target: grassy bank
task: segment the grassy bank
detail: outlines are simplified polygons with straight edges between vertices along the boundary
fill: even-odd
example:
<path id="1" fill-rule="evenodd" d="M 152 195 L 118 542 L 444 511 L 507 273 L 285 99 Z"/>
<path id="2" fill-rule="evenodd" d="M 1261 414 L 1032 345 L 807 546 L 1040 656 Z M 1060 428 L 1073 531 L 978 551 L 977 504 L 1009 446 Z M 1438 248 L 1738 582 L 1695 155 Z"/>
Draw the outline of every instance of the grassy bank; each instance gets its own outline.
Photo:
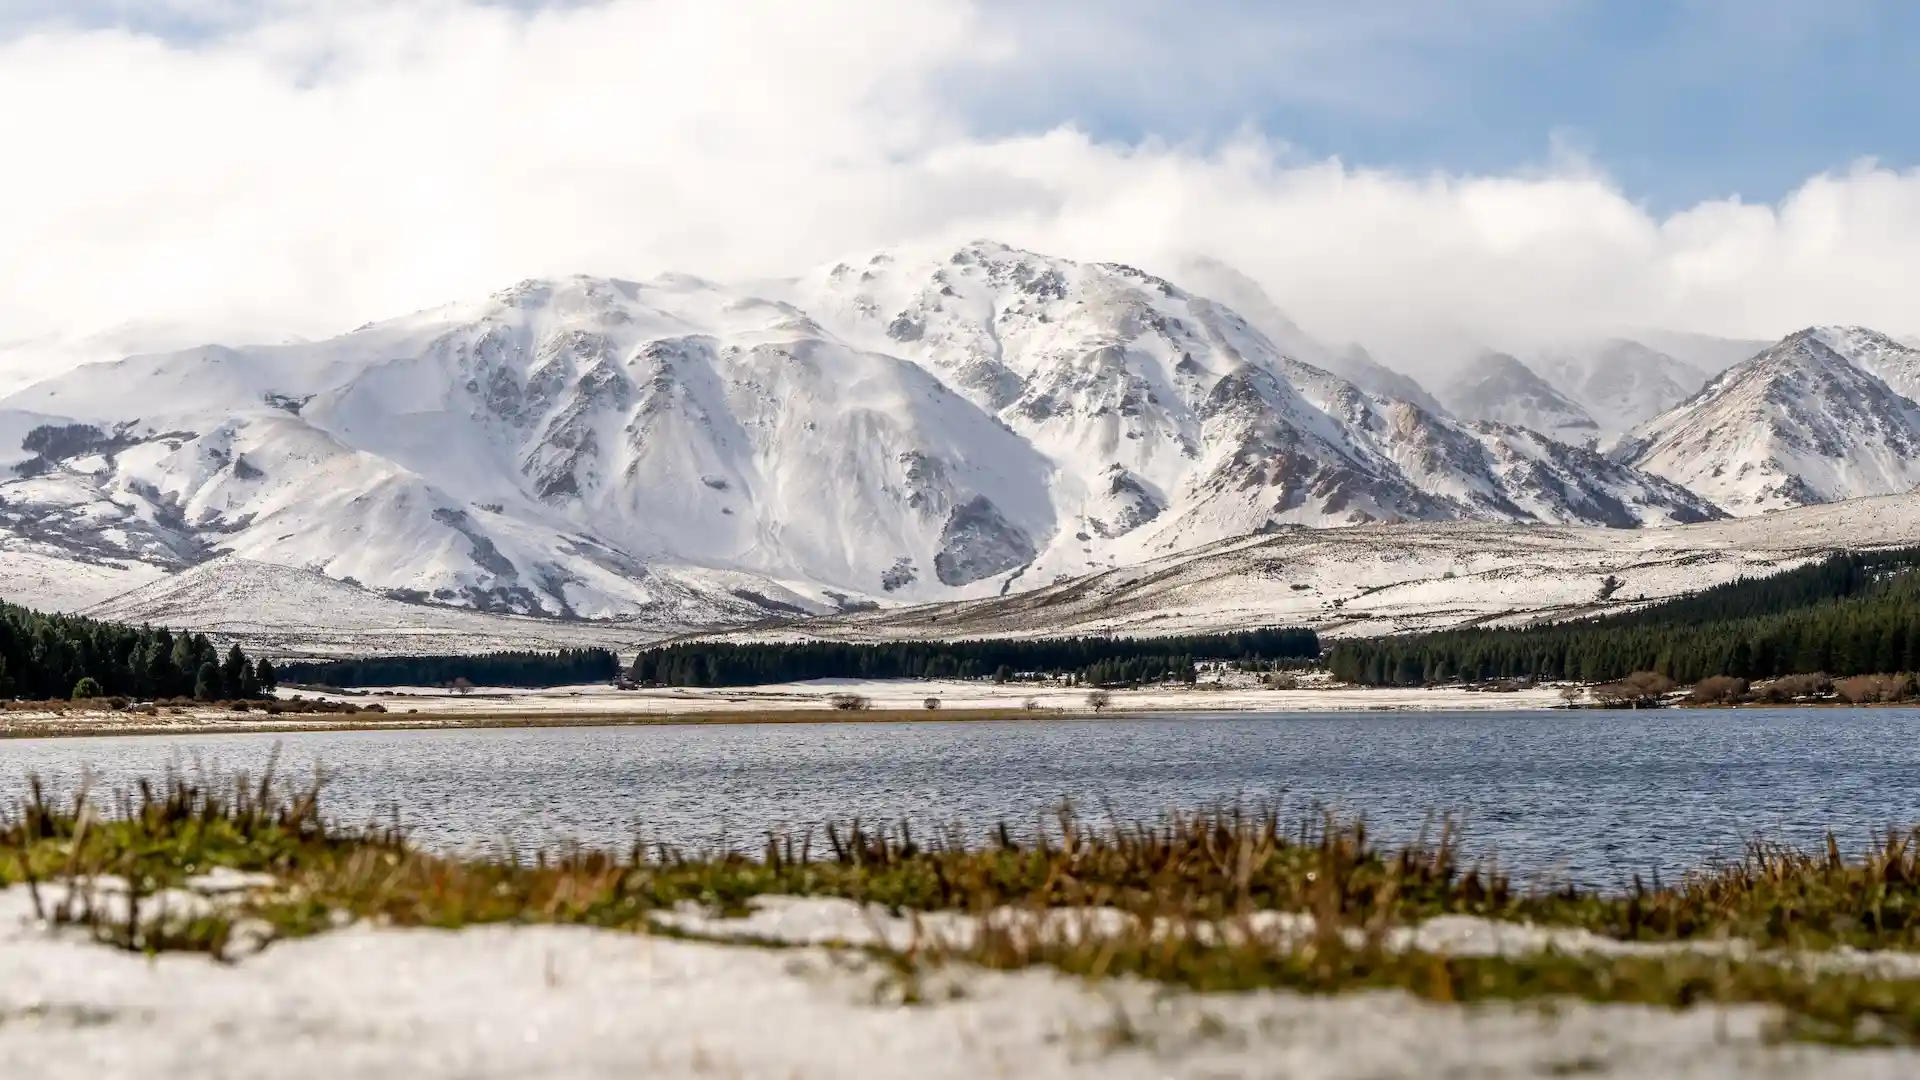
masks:
<path id="1" fill-rule="evenodd" d="M 111 946 L 141 951 L 192 950 L 228 956 L 244 942 L 316 935 L 353 921 L 453 929 L 482 923 L 573 924 L 630 932 L 677 933 L 660 920 L 690 903 L 713 913 L 744 913 L 758 896 L 830 897 L 912 912 L 967 912 L 979 929 L 961 940 L 930 934 L 906 947 L 869 947 L 909 1001 L 919 996 L 929 974 L 956 962 L 1004 970 L 1042 964 L 1096 978 L 1127 974 L 1202 990 L 1285 988 L 1313 994 L 1388 988 L 1445 1001 L 1575 999 L 1674 1006 L 1761 1002 L 1777 1007 L 1786 1037 L 1920 1045 L 1920 979 L 1813 962 L 1837 949 L 1920 950 L 1920 859 L 1913 834 L 1895 833 L 1861 857 L 1756 845 L 1737 863 L 1703 868 L 1680 881 L 1609 892 L 1515 883 L 1491 868 L 1462 864 L 1452 831 L 1441 824 L 1428 842 L 1395 849 L 1375 845 L 1361 827 L 1328 820 L 1299 823 L 1234 809 L 1137 825 L 1092 823 L 1063 813 L 1052 839 L 1025 843 L 1003 829 L 991 844 L 848 826 L 801 837 L 770 837 L 760 851 L 696 853 L 657 848 L 455 858 L 418 849 L 390 829 L 329 824 L 317 790 L 285 794 L 269 783 L 206 789 L 175 778 L 117 798 L 108 809 L 36 797 L 11 810 L 0 830 L 0 882 L 31 889 L 42 918 L 85 928 Z M 1666 944 L 1672 948 L 1604 950 L 1552 947 L 1502 955 L 1461 955 L 1425 948 L 1404 935 L 1443 914 L 1590 932 L 1605 942 Z M 261 873 L 272 883 L 211 907 L 181 903 L 175 890 L 216 867 Z M 1091 933 L 1093 908 L 1118 919 Z"/>

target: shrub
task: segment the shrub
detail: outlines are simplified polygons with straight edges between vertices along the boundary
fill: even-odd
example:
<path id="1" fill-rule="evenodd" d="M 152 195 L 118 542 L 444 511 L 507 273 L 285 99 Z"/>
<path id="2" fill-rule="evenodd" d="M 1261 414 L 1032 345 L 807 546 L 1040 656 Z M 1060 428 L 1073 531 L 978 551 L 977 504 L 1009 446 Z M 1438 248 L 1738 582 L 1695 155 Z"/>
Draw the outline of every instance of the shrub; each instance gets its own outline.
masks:
<path id="1" fill-rule="evenodd" d="M 1293 674 L 1279 673 L 1266 675 L 1263 680 L 1267 688 L 1277 690 L 1296 690 L 1299 686 L 1297 678 Z"/>
<path id="2" fill-rule="evenodd" d="M 1688 700 L 1697 704 L 1724 704 L 1733 703 L 1743 699 L 1749 690 L 1749 684 L 1747 680 L 1731 676 L 1720 675 L 1701 680 L 1690 691 Z"/>
<path id="3" fill-rule="evenodd" d="M 827 700 L 829 705 L 834 709 L 844 711 L 863 711 L 871 708 L 871 701 L 864 696 L 848 693 L 839 693 L 828 696 Z"/>
<path id="4" fill-rule="evenodd" d="M 925 709 L 931 711 L 938 711 L 942 706 L 941 698 L 936 697 L 929 697 L 924 700 L 923 704 Z"/>
<path id="5" fill-rule="evenodd" d="M 1833 691 L 1833 680 L 1823 673 L 1809 673 L 1784 676 L 1754 688 L 1753 694 L 1756 699 L 1771 703 L 1785 703 L 1823 697 Z"/>
<path id="6" fill-rule="evenodd" d="M 1087 695 L 1086 701 L 1089 708 L 1098 714 L 1110 706 L 1112 700 L 1110 692 L 1104 690 L 1094 690 Z"/>
<path id="7" fill-rule="evenodd" d="M 1851 704 L 1866 704 L 1899 701 L 1913 696 L 1915 691 L 1914 677 L 1906 674 L 1884 675 L 1860 675 L 1839 680 L 1834 685 L 1834 691 L 1843 700 Z"/>
<path id="8" fill-rule="evenodd" d="M 89 676 L 79 679 L 73 688 L 71 696 L 73 700 L 85 700 L 103 697 L 103 689 L 98 681 Z"/>

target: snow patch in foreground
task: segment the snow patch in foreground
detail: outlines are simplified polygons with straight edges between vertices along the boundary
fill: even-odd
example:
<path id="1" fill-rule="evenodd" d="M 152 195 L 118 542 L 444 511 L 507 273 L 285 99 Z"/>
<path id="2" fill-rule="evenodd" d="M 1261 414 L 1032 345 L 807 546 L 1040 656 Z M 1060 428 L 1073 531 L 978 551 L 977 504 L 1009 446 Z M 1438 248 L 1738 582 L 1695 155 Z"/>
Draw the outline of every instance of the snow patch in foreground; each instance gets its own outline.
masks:
<path id="1" fill-rule="evenodd" d="M 1285 993 L 1196 996 L 1123 979 L 1091 984 L 1043 970 L 953 975 L 954 996 L 926 1005 L 894 1005 L 878 973 L 820 948 L 759 949 L 579 928 L 494 926 L 452 931 L 356 928 L 278 945 L 229 965 L 190 955 L 132 956 L 33 926 L 24 889 L 0 893 L 0 1049 L 10 1072 L 44 1078 L 431 1078 L 832 1077 L 1298 1077 L 1529 1076 L 1562 1072 L 1629 1077 L 1902 1077 L 1912 1075 L 1914 1054 L 1767 1045 L 1763 1009 L 1669 1011 L 1632 1007 L 1452 1008 L 1385 992 L 1316 999 Z"/>

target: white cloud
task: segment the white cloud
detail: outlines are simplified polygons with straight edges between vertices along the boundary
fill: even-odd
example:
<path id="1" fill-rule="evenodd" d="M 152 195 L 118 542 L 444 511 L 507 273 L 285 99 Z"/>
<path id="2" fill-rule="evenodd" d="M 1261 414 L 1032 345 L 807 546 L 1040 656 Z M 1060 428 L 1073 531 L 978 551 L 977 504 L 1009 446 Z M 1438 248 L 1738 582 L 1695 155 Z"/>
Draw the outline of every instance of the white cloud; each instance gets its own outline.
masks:
<path id="1" fill-rule="evenodd" d="M 1871 167 L 1812 179 L 1779 206 L 1707 203 L 1661 219 L 1647 213 L 1580 161 L 1562 156 L 1523 176 L 1405 175 L 1304 161 L 1259 134 L 1202 142 L 1102 143 L 1069 127 L 1005 134 L 981 126 L 968 78 L 1032 85 L 1039 70 L 1082 78 L 1088 68 L 1035 41 L 1004 6 L 959 0 L 616 0 L 533 13 L 451 0 L 314 4 L 288 1 L 225 33 L 194 40 L 119 30 L 46 29 L 0 45 L 0 146 L 0 340 L 80 333 L 130 322 L 195 327 L 207 337 L 311 335 L 497 288 L 525 276 L 582 271 L 640 276 L 671 268 L 718 276 L 779 275 L 875 245 L 988 235 L 1065 254 L 1153 264 L 1175 252 L 1205 250 L 1249 270 L 1309 329 L 1334 340 L 1407 341 L 1446 332 L 1506 338 L 1644 324 L 1744 336 L 1772 336 L 1812 321 L 1855 321 L 1912 332 L 1911 283 L 1920 279 L 1920 176 Z M 239 11 L 224 0 L 171 0 L 183 13 Z M 1329 47 L 1350 47 L 1353 32 L 1324 30 Z"/>

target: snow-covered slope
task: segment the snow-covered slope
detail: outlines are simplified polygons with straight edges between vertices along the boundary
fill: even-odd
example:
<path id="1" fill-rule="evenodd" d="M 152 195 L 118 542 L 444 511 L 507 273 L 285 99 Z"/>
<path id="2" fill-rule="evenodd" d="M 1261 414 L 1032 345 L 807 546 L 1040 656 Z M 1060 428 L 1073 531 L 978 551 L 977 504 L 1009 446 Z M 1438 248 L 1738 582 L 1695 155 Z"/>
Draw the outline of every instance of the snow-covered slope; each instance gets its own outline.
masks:
<path id="1" fill-rule="evenodd" d="M 663 623 L 643 618 L 570 621 L 488 613 L 406 602 L 310 571 L 227 556 L 156 580 L 81 609 L 88 616 L 135 624 L 148 623 L 208 634 L 275 658 L 386 655 L 442 655 L 525 649 L 604 647 L 626 652 L 690 625 L 680 610 L 670 608 Z M 741 602 L 731 618 L 715 611 L 705 625 L 737 625 L 754 621 L 752 605 Z"/>
<path id="2" fill-rule="evenodd" d="M 1813 334 L 1824 343 L 1858 367 L 1870 373 L 1909 400 L 1920 402 L 1920 348 L 1894 339 L 1871 329 L 1857 326 L 1814 327 Z"/>
<path id="3" fill-rule="evenodd" d="M 1602 429 L 1587 411 L 1526 365 L 1509 354 L 1488 350 L 1479 354 L 1460 369 L 1439 390 L 1440 398 L 1455 415 L 1468 420 L 1477 420 L 1528 428 L 1571 445 L 1592 446 L 1598 442 Z"/>
<path id="4" fill-rule="evenodd" d="M 1617 459 L 1681 484 L 1736 514 L 1908 491 L 1920 482 L 1920 408 L 1881 377 L 1911 381 L 1917 354 L 1877 334 L 1855 329 L 1809 329 L 1795 334 L 1714 379 L 1700 393 L 1632 432 L 1615 452 Z"/>
<path id="5" fill-rule="evenodd" d="M 885 640 L 1110 633 L 1153 635 L 1234 630 L 1267 625 L 1310 625 L 1331 636 L 1356 636 L 1480 624 L 1514 625 L 1618 611 L 1738 578 L 1786 570 L 1834 551 L 1920 545 L 1920 495 L 1911 494 L 1663 529 L 1627 530 L 1473 523 L 1375 525 L 1339 530 L 1286 529 L 1276 534 L 1230 541 L 1016 596 L 828 618 L 728 635 L 737 639 Z"/>
<path id="6" fill-rule="evenodd" d="M 1698 520 L 1718 513 L 1708 501 L 1612 461 L 1503 425 L 1459 422 L 1378 380 L 1372 393 L 1293 354 L 1325 355 L 1275 310 L 1262 316 L 1292 343 L 1285 348 L 1229 306 L 1127 265 L 1074 263 L 982 241 L 951 250 L 877 253 L 791 281 L 744 289 L 673 274 L 645 283 L 583 277 L 527 282 L 493 296 L 376 324 L 327 341 L 264 347 L 209 346 L 83 367 L 0 400 L 0 540 L 97 565 L 135 563 L 176 573 L 220 556 L 313 572 L 396 601 L 565 618 L 636 619 L 653 629 L 741 623 L 884 603 L 989 597 L 1283 526 L 1456 519 L 1629 526 Z"/>

